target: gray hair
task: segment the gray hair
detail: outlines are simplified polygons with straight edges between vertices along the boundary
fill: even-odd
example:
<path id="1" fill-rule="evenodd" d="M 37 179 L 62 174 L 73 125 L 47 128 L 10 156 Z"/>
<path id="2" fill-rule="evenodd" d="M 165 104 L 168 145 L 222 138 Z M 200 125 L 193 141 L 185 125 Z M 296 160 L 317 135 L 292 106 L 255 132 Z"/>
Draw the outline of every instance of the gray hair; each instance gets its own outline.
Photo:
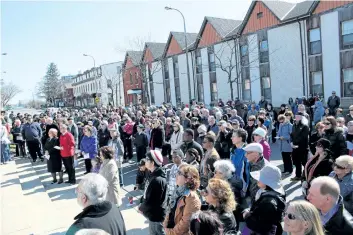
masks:
<path id="1" fill-rule="evenodd" d="M 339 157 L 334 161 L 337 163 L 351 170 L 352 172 L 353 170 L 353 157 L 348 155 L 343 155 Z"/>
<path id="2" fill-rule="evenodd" d="M 82 229 L 78 231 L 74 234 L 77 235 L 110 235 L 110 234 L 103 230 L 99 229 Z"/>
<path id="3" fill-rule="evenodd" d="M 108 183 L 107 181 L 102 175 L 94 173 L 89 173 L 83 177 L 79 184 L 80 189 L 82 193 L 86 195 L 91 205 L 93 205 L 97 204 L 106 200 L 106 197 L 108 189 Z"/>
<path id="4" fill-rule="evenodd" d="M 215 115 L 217 119 L 221 119 L 222 117 L 222 113 L 219 111 L 215 113 Z"/>
<path id="5" fill-rule="evenodd" d="M 235 168 L 233 164 L 230 160 L 219 160 L 214 163 L 215 172 L 216 171 L 217 171 L 221 173 L 226 179 L 228 179 L 232 178 L 234 171 L 235 173 Z"/>

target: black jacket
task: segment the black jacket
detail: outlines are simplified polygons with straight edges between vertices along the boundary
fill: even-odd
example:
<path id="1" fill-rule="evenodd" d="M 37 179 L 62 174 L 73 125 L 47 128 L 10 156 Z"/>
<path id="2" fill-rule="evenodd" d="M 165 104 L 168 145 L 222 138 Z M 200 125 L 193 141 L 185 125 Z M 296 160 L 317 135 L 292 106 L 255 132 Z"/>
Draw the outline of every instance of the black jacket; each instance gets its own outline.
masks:
<path id="1" fill-rule="evenodd" d="M 322 138 L 322 136 L 320 136 L 318 132 L 314 132 L 313 135 L 312 133 L 309 139 L 309 147 L 312 154 L 314 155 L 316 151 L 316 145 L 318 140 Z"/>
<path id="2" fill-rule="evenodd" d="M 107 201 L 86 207 L 83 211 L 74 218 L 76 220 L 71 226 L 66 233 L 66 235 L 73 235 L 81 229 L 100 229 L 105 231 L 110 234 L 119 235 L 126 235 L 126 230 L 124 220 L 120 211 L 118 207 Z"/>
<path id="3" fill-rule="evenodd" d="M 233 213 L 231 212 L 220 211 L 220 210 L 211 205 L 202 205 L 201 210 L 207 210 L 217 214 L 218 216 L 218 217 L 223 224 L 223 233 L 226 234 L 231 234 L 235 233 L 237 230 L 237 224 Z M 233 233 L 231 233 L 232 231 Z"/>
<path id="4" fill-rule="evenodd" d="M 246 226 L 256 234 L 264 234 L 268 235 L 271 234 L 282 235 L 283 230 L 281 224 L 286 206 L 286 202 L 285 195 L 282 195 L 274 191 L 269 191 L 261 194 L 260 198 L 254 202 L 250 210 L 250 214 L 245 218 Z"/>
<path id="5" fill-rule="evenodd" d="M 159 128 L 153 128 L 151 132 L 150 145 L 151 149 L 159 148 L 161 149 L 164 143 L 165 139 L 165 133 L 163 128 L 161 127 L 157 127 Z"/>
<path id="6" fill-rule="evenodd" d="M 322 176 L 327 176 L 332 172 L 333 166 L 333 161 L 332 157 L 330 153 L 328 153 L 328 154 L 316 167 L 310 180 L 311 181 L 316 178 Z M 315 157 L 309 164 L 305 166 L 305 171 L 309 174 L 310 169 L 315 165 L 319 157 Z M 308 183 L 310 183 L 309 181 Z"/>
<path id="7" fill-rule="evenodd" d="M 140 147 L 147 148 L 148 146 L 148 140 L 147 136 L 145 132 L 141 132 L 140 135 L 138 132 L 135 136 L 134 144 L 136 147 Z"/>
<path id="8" fill-rule="evenodd" d="M 305 125 L 304 125 L 300 122 L 301 123 L 296 124 L 298 123 L 293 124 L 292 130 L 291 137 L 293 144 L 294 145 L 298 145 L 300 150 L 306 150 L 308 147 L 308 143 L 309 127 Z"/>
<path id="9" fill-rule="evenodd" d="M 352 235 L 353 233 L 353 218 L 351 214 L 344 208 L 342 200 L 342 198 L 340 195 L 338 210 L 324 226 L 325 232 L 326 235 Z"/>
<path id="10" fill-rule="evenodd" d="M 166 215 L 165 200 L 166 202 L 167 185 L 166 174 L 163 168 L 159 167 L 154 170 L 150 175 L 145 185 L 144 200 L 142 204 L 140 205 L 139 209 L 143 214 L 149 220 L 153 222 L 163 222 Z"/>
<path id="11" fill-rule="evenodd" d="M 232 137 L 232 132 L 227 132 L 229 131 L 223 132 L 224 131 L 219 131 L 218 137 L 215 144 L 215 147 L 220 156 L 221 159 L 229 159 L 230 157 L 230 149 L 233 144 L 232 145 L 231 135 Z"/>
<path id="12" fill-rule="evenodd" d="M 197 150 L 199 154 L 200 158 L 201 159 L 202 159 L 204 154 L 203 149 L 200 144 L 193 140 L 192 142 L 188 143 L 184 142 L 181 146 L 180 148 L 184 154 L 188 151 L 186 150 L 193 148 Z"/>
<path id="13" fill-rule="evenodd" d="M 98 134 L 99 147 L 107 146 L 110 138 L 110 133 L 108 129 L 107 128 L 104 130 L 100 128 L 98 131 L 97 136 Z"/>
<path id="14" fill-rule="evenodd" d="M 324 138 L 330 141 L 330 149 L 332 152 L 333 159 L 335 159 L 340 156 L 348 154 L 347 145 L 346 146 L 346 141 L 342 133 L 343 132 L 338 129 L 328 129 L 330 130 L 325 130 L 325 133 L 323 137 Z"/>

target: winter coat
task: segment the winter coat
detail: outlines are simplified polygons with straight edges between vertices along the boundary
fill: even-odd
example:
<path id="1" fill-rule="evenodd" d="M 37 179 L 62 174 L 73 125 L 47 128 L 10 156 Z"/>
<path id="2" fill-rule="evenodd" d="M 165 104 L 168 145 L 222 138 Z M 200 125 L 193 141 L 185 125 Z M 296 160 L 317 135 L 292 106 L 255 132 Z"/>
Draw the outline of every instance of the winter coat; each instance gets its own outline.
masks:
<path id="1" fill-rule="evenodd" d="M 250 126 L 247 125 L 244 129 L 246 130 L 248 134 L 247 137 L 247 143 L 251 143 L 252 141 L 252 134 L 253 132 L 256 128 L 255 123 L 254 125 Z"/>
<path id="2" fill-rule="evenodd" d="M 174 228 L 168 228 L 168 222 L 170 218 L 168 217 L 172 214 L 167 215 L 164 221 L 164 225 L 165 231 L 167 235 L 193 235 L 190 231 L 190 224 L 191 216 L 196 212 L 200 210 L 201 206 L 200 198 L 199 197 L 195 191 L 193 191 L 187 190 L 184 195 L 180 198 L 176 204 L 176 207 L 174 217 L 174 221 L 175 225 Z"/>
<path id="3" fill-rule="evenodd" d="M 70 227 L 66 233 L 66 235 L 74 235 L 78 231 L 82 229 L 100 229 L 105 231 L 110 234 L 119 235 L 126 235 L 126 230 L 124 220 L 119 208 L 108 201 L 105 201 L 94 205 L 91 205 L 83 209 L 83 211 L 74 218 L 76 220 Z"/>
<path id="4" fill-rule="evenodd" d="M 114 159 L 104 159 L 100 169 L 99 174 L 103 176 L 108 182 L 108 191 L 106 196 L 106 200 L 114 204 L 115 205 L 120 206 L 121 204 L 121 199 L 119 196 L 120 187 L 119 180 L 119 173 L 117 165 Z"/>
<path id="5" fill-rule="evenodd" d="M 22 130 L 23 126 L 24 125 L 19 125 L 21 126 L 14 126 L 11 131 L 12 135 L 13 135 L 13 139 L 14 143 L 24 142 L 23 141 Z M 21 139 L 22 137 L 22 140 L 19 139 Z"/>
<path id="6" fill-rule="evenodd" d="M 320 136 L 318 132 L 314 132 L 314 133 L 310 135 L 309 142 L 309 148 L 312 154 L 314 155 L 316 151 L 316 145 L 318 140 L 322 138 L 322 136 Z"/>
<path id="7" fill-rule="evenodd" d="M 351 114 L 349 112 L 345 117 L 345 122 L 347 126 L 348 124 L 349 121 L 353 121 L 353 116 L 349 115 Z"/>
<path id="8" fill-rule="evenodd" d="M 98 135 L 99 147 L 107 146 L 108 144 L 108 142 L 110 138 L 110 133 L 108 129 L 106 128 L 104 131 L 101 127 L 98 131 Z"/>
<path id="9" fill-rule="evenodd" d="M 59 138 L 60 140 L 60 146 L 64 148 L 60 151 L 60 153 L 63 158 L 67 157 L 71 157 L 74 156 L 75 152 L 75 141 L 73 135 L 69 132 L 64 133 L 66 134 L 61 134 Z"/>
<path id="10" fill-rule="evenodd" d="M 242 196 L 245 196 L 248 186 L 250 178 L 250 166 L 245 156 L 245 152 L 242 148 L 246 146 L 245 145 L 240 148 L 236 148 L 235 145 L 231 150 L 230 155 L 230 159 L 232 162 L 235 168 L 235 175 L 241 179 L 242 183 L 242 187 L 241 192 Z"/>
<path id="11" fill-rule="evenodd" d="M 263 155 L 266 160 L 270 161 L 271 151 L 271 150 L 270 146 L 266 140 L 261 140 L 260 143 L 263 147 Z"/>
<path id="12" fill-rule="evenodd" d="M 330 141 L 330 149 L 332 152 L 333 159 L 335 159 L 342 155 L 344 155 L 348 154 L 347 146 L 346 141 L 342 133 L 339 129 L 328 129 L 330 130 L 325 130 L 325 133 L 323 137 L 324 138 Z"/>
<path id="13" fill-rule="evenodd" d="M 232 141 L 231 139 L 232 133 L 227 131 L 223 132 L 224 131 L 220 131 L 218 135 L 217 139 L 215 143 L 215 147 L 217 151 L 222 159 L 228 159 L 230 154 L 230 149 L 232 145 Z"/>
<path id="14" fill-rule="evenodd" d="M 32 123 L 27 123 L 23 125 L 22 131 L 22 135 L 26 141 L 40 141 L 42 137 L 42 131 L 38 123 L 34 122 Z"/>
<path id="15" fill-rule="evenodd" d="M 165 141 L 165 133 L 163 128 L 161 127 L 157 127 L 159 128 L 153 128 L 151 134 L 150 144 L 150 148 L 153 150 L 157 148 L 162 149 L 162 147 Z"/>
<path id="16" fill-rule="evenodd" d="M 263 108 L 261 109 L 266 109 L 268 104 L 269 103 L 265 100 L 260 100 L 258 104 L 260 109 Z"/>
<path id="17" fill-rule="evenodd" d="M 48 161 L 47 162 L 47 166 L 48 172 L 61 172 L 62 168 L 62 161 L 60 153 L 60 150 L 55 149 L 54 147 L 56 146 L 60 146 L 60 143 L 58 138 L 48 138 L 44 146 L 44 150 L 47 151 L 48 151 L 50 157 Z"/>
<path id="18" fill-rule="evenodd" d="M 96 157 L 98 153 L 97 146 L 97 138 L 93 136 L 87 137 L 89 136 L 84 136 L 82 139 L 80 144 L 80 148 L 81 152 L 88 153 L 89 153 L 90 160 Z"/>
<path id="19" fill-rule="evenodd" d="M 74 122 L 71 126 L 71 128 L 69 124 L 68 126 L 68 131 L 74 136 L 75 142 L 77 145 L 78 143 L 78 136 L 79 138 L 78 128 L 76 124 Z"/>
<path id="20" fill-rule="evenodd" d="M 313 119 L 313 120 L 315 124 L 321 121 L 322 117 L 325 115 L 325 107 L 324 109 L 323 105 L 321 101 L 316 101 L 315 104 Z"/>
<path id="21" fill-rule="evenodd" d="M 280 124 L 277 136 L 279 137 L 283 137 L 283 140 L 279 139 L 278 140 L 280 144 L 280 151 L 283 152 L 292 152 L 291 141 L 291 137 L 292 129 L 293 125 L 289 122 L 285 122 L 285 123 Z"/>
<path id="22" fill-rule="evenodd" d="M 237 231 L 236 226 L 237 228 L 237 224 L 233 213 L 232 212 L 228 212 L 222 211 L 219 209 L 211 205 L 209 206 L 203 205 L 201 210 L 207 210 L 217 214 L 220 221 L 222 222 L 223 226 L 223 233 L 226 234 L 232 234 L 236 232 Z"/>
<path id="23" fill-rule="evenodd" d="M 171 149 L 174 150 L 179 149 L 183 142 L 183 132 L 184 131 L 180 130 L 177 132 L 173 131 L 172 135 L 171 136 L 170 141 Z"/>
<path id="24" fill-rule="evenodd" d="M 291 139 L 293 143 L 293 145 L 297 145 L 299 151 L 304 151 L 308 149 L 308 143 L 309 127 L 305 125 L 303 125 L 300 121 L 299 123 L 295 123 L 292 128 Z"/>
<path id="25" fill-rule="evenodd" d="M 330 153 L 327 153 L 326 157 L 322 160 L 320 162 L 315 168 L 310 179 L 308 179 L 309 173 L 311 169 L 317 162 L 319 158 L 318 156 L 314 157 L 310 159 L 309 160 L 305 166 L 304 171 L 306 180 L 309 185 L 311 181 L 316 178 L 320 176 L 328 176 L 331 172 L 333 168 L 333 161 L 331 157 Z"/>
<path id="26" fill-rule="evenodd" d="M 286 201 L 285 197 L 286 196 L 274 191 L 266 191 L 261 194 L 258 200 L 255 201 L 252 205 L 249 214 L 245 219 L 245 222 L 248 228 L 253 231 L 253 234 L 282 235 L 283 230 L 281 224 L 286 207 Z"/>
<path id="27" fill-rule="evenodd" d="M 200 158 L 201 159 L 202 159 L 204 154 L 203 149 L 200 144 L 193 140 L 193 141 L 189 143 L 183 142 L 183 143 L 180 147 L 181 151 L 185 154 L 189 148 L 190 149 L 193 148 L 197 150 L 199 154 Z"/>
<path id="28" fill-rule="evenodd" d="M 148 140 L 147 135 L 143 132 L 139 133 L 141 134 L 137 133 L 134 140 L 134 145 L 138 148 L 147 148 L 148 146 Z"/>
<path id="29" fill-rule="evenodd" d="M 146 182 L 144 196 L 143 195 L 144 200 L 140 205 L 139 209 L 142 213 L 149 221 L 154 222 L 163 222 L 165 218 L 166 212 L 165 204 L 166 200 L 167 190 L 167 185 L 166 174 L 163 168 L 157 167 L 150 175 Z"/>

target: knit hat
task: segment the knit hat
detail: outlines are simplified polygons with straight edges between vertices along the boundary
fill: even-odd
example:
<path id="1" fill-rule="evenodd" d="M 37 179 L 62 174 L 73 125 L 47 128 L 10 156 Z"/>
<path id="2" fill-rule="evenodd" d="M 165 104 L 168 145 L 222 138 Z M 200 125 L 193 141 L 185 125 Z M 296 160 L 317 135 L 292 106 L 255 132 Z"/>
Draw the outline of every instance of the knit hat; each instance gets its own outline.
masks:
<path id="1" fill-rule="evenodd" d="M 257 143 L 252 143 L 247 145 L 242 149 L 246 152 L 257 152 L 262 154 L 263 152 L 263 146 L 261 144 Z"/>
<path id="2" fill-rule="evenodd" d="M 143 129 L 145 128 L 143 124 L 140 124 L 136 127 Z"/>
<path id="3" fill-rule="evenodd" d="M 329 149 L 331 144 L 331 142 L 329 140 L 322 138 L 320 139 L 316 142 L 316 145 L 321 147 L 325 150 Z"/>
<path id="4" fill-rule="evenodd" d="M 250 172 L 250 175 L 256 180 L 270 187 L 275 191 L 281 194 L 285 193 L 283 188 L 281 184 L 281 173 L 280 169 L 272 164 L 271 165 L 270 163 L 266 165 L 259 171 Z"/>
<path id="5" fill-rule="evenodd" d="M 153 159 L 158 166 L 162 166 L 163 162 L 163 157 L 160 151 L 158 150 L 150 150 L 151 155 Z"/>
<path id="6" fill-rule="evenodd" d="M 258 135 L 264 138 L 266 135 L 266 131 L 262 128 L 260 127 L 256 129 L 255 130 L 252 134 L 253 135 Z"/>

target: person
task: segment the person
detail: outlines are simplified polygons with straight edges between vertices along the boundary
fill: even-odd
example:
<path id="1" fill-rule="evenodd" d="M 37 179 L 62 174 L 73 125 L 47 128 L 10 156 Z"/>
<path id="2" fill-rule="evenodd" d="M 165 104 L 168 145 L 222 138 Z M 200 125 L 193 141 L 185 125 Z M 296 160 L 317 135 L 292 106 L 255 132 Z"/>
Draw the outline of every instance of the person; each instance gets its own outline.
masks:
<path id="1" fill-rule="evenodd" d="M 281 172 L 279 168 L 271 164 L 268 164 L 259 171 L 250 172 L 252 178 L 256 180 L 258 185 L 259 189 L 256 193 L 255 199 L 250 209 L 244 211 L 243 216 L 247 227 L 255 234 L 265 234 L 282 235 L 283 230 L 281 224 L 286 206 L 286 195 L 284 190 L 281 184 Z"/>
<path id="2" fill-rule="evenodd" d="M 219 131 L 219 127 L 216 122 L 216 118 L 213 116 L 209 116 L 208 119 L 208 123 L 207 132 L 211 132 L 210 131 L 214 132 L 215 135 L 217 135 Z"/>
<path id="3" fill-rule="evenodd" d="M 182 127 L 178 122 L 174 122 L 173 125 L 173 132 L 170 139 L 171 150 L 173 151 L 174 150 L 179 149 L 183 142 L 183 132 Z"/>
<path id="4" fill-rule="evenodd" d="M 60 132 L 59 127 L 56 123 L 54 123 L 52 118 L 50 117 L 49 117 L 45 120 L 44 127 L 45 132 L 43 132 L 42 139 L 43 137 L 43 142 L 46 143 L 46 139 L 50 137 L 49 136 L 48 133 L 50 129 L 55 128 L 53 129 L 57 129 L 58 133 L 58 136 L 60 136 Z"/>
<path id="5" fill-rule="evenodd" d="M 207 129 L 205 125 L 201 124 L 203 125 L 201 125 L 197 128 L 197 132 L 198 134 L 196 140 L 197 143 L 201 145 L 202 145 L 203 140 L 207 133 Z"/>
<path id="6" fill-rule="evenodd" d="M 180 117 L 180 122 L 183 127 L 184 130 L 190 128 L 191 126 L 191 121 L 186 115 L 187 113 L 185 109 L 182 111 L 181 111 L 180 115 L 181 119 Z"/>
<path id="7" fill-rule="evenodd" d="M 314 112 L 313 116 L 313 120 L 315 125 L 322 120 L 322 119 L 325 114 L 325 110 L 321 101 L 316 101 L 315 104 Z"/>
<path id="8" fill-rule="evenodd" d="M 216 138 L 215 147 L 219 155 L 222 159 L 227 159 L 229 158 L 231 143 L 231 138 L 232 134 L 229 130 L 228 125 L 226 121 L 223 120 L 218 123 L 219 128 L 219 132 Z"/>
<path id="9" fill-rule="evenodd" d="M 78 145 L 79 141 L 78 142 L 79 135 L 78 128 L 74 121 L 72 117 L 70 117 L 66 120 L 68 120 L 68 127 L 69 131 L 74 137 L 76 145 Z"/>
<path id="10" fill-rule="evenodd" d="M 247 169 L 249 176 L 251 172 L 257 171 L 259 171 L 266 165 L 270 163 L 263 157 L 263 148 L 261 144 L 257 143 L 250 143 L 242 149 L 246 152 L 245 156 L 248 161 Z M 248 195 L 249 195 L 252 202 L 256 201 L 255 200 L 256 194 L 259 188 L 257 184 L 257 180 L 250 176 L 248 180 L 247 179 L 248 185 Z"/>
<path id="11" fill-rule="evenodd" d="M 10 141 L 8 137 L 8 132 L 6 128 L 3 124 L 0 124 L 0 133 L 1 151 L 1 164 L 7 164 L 10 159 L 10 149 L 9 147 Z"/>
<path id="12" fill-rule="evenodd" d="M 209 211 L 200 211 L 198 212 L 193 214 L 190 224 L 190 228 L 191 234 L 196 235 L 221 235 L 223 230 L 223 224 L 216 213 Z"/>
<path id="13" fill-rule="evenodd" d="M 201 159 L 203 158 L 203 150 L 200 144 L 195 141 L 194 138 L 194 131 L 191 129 L 185 129 L 183 135 L 183 143 L 180 147 L 183 153 L 186 153 L 188 149 L 193 148 L 197 150 Z"/>
<path id="14" fill-rule="evenodd" d="M 337 128 L 340 128 L 344 136 L 346 136 L 346 135 L 348 131 L 348 129 L 346 125 L 345 124 L 345 119 L 342 117 L 338 117 L 336 118 Z"/>
<path id="15" fill-rule="evenodd" d="M 203 191 L 203 195 L 209 206 L 203 206 L 202 209 L 203 210 L 207 209 L 208 210 L 216 213 L 223 224 L 223 233 L 226 234 L 232 232 L 237 232 L 237 226 L 235 218 L 233 212 L 237 205 L 234 199 L 234 194 L 228 182 L 222 179 L 212 178 L 209 182 L 207 188 Z"/>
<path id="16" fill-rule="evenodd" d="M 146 133 L 144 132 L 144 128 L 143 124 L 139 124 L 137 127 L 137 132 L 135 136 L 134 143 L 136 150 L 137 162 L 140 162 L 141 159 L 144 158 L 147 151 L 148 143 L 148 139 Z"/>
<path id="17" fill-rule="evenodd" d="M 288 205 L 284 218 L 284 225 L 283 230 L 289 235 L 323 235 L 325 234 L 323 230 L 321 222 L 320 215 L 317 209 L 313 205 L 306 201 L 302 200 L 296 201 L 291 201 Z"/>
<path id="18" fill-rule="evenodd" d="M 248 117 L 247 124 L 244 129 L 247 131 L 247 138 L 246 143 L 251 143 L 252 141 L 252 136 L 253 138 L 252 134 L 253 132 L 256 128 L 255 124 L 256 118 L 256 116 L 252 115 Z"/>
<path id="19" fill-rule="evenodd" d="M 19 156 L 25 157 L 26 156 L 25 141 L 23 140 L 22 131 L 23 125 L 22 125 L 20 120 L 19 119 L 15 119 L 14 123 L 14 127 L 11 130 L 12 135 L 13 137 L 13 141 L 16 145 L 16 154 L 17 158 Z"/>
<path id="20" fill-rule="evenodd" d="M 250 109 L 248 111 L 247 116 L 248 120 L 250 116 L 255 116 L 255 120 L 258 114 L 258 110 L 256 108 L 256 104 L 254 104 L 254 103 L 250 105 Z"/>
<path id="21" fill-rule="evenodd" d="M 287 175 L 292 174 L 293 170 L 293 165 L 291 157 L 292 149 L 290 142 L 291 142 L 291 137 L 290 135 L 292 131 L 292 125 L 290 122 L 284 115 L 280 114 L 278 117 L 279 128 L 277 136 L 278 136 L 280 145 L 280 151 L 282 156 L 284 169 L 282 173 L 283 175 Z"/>
<path id="22" fill-rule="evenodd" d="M 148 171 L 146 167 L 146 160 L 144 157 L 143 160 L 142 158 L 138 164 L 138 171 L 137 171 L 135 183 L 134 190 L 143 190 L 145 189 L 145 185 L 148 174 Z M 142 197 L 141 199 L 143 199 Z"/>
<path id="23" fill-rule="evenodd" d="M 23 138 L 27 143 L 28 150 L 33 162 L 36 162 L 37 158 L 37 156 L 42 160 L 40 161 L 44 161 L 44 159 L 42 156 L 41 143 L 42 135 L 42 131 L 38 123 L 37 122 L 33 122 L 33 120 L 32 116 L 28 116 L 27 119 L 27 123 L 23 125 L 22 134 Z"/>
<path id="24" fill-rule="evenodd" d="M 350 105 L 349 108 L 349 112 L 345 117 L 345 121 L 347 124 L 351 121 L 353 121 L 353 105 Z"/>
<path id="25" fill-rule="evenodd" d="M 108 191 L 108 183 L 106 179 L 99 174 L 89 173 L 82 178 L 76 189 L 77 201 L 79 205 L 83 208 L 83 211 L 74 218 L 75 222 L 71 225 L 65 235 L 73 235 L 77 234 L 76 232 L 82 229 L 101 229 L 110 234 L 119 235 L 126 235 L 125 223 L 122 215 L 118 207 L 105 199 Z"/>
<path id="26" fill-rule="evenodd" d="M 328 116 L 323 122 L 325 126 L 325 133 L 323 137 L 324 138 L 330 141 L 331 144 L 330 149 L 332 151 L 332 155 L 334 159 L 342 155 L 344 155 L 348 153 L 347 146 L 345 139 L 343 135 L 342 131 L 337 128 L 337 124 L 336 119 L 332 116 Z"/>
<path id="27" fill-rule="evenodd" d="M 323 137 L 325 128 L 325 125 L 320 120 L 315 126 L 315 131 L 310 135 L 309 142 L 309 148 L 311 155 L 314 155 L 316 151 L 316 142 Z"/>
<path id="28" fill-rule="evenodd" d="M 120 187 L 119 180 L 119 172 L 114 157 L 114 152 L 112 148 L 107 146 L 105 146 L 100 148 L 99 153 L 100 156 L 103 161 L 103 162 L 100 168 L 99 173 L 101 175 L 107 180 L 108 184 L 108 189 L 106 197 L 106 200 L 119 207 L 121 204 L 121 199 L 119 196 Z"/>
<path id="29" fill-rule="evenodd" d="M 253 133 L 253 138 L 255 143 L 260 143 L 262 145 L 263 149 L 263 155 L 265 159 L 269 161 L 270 159 L 271 154 L 271 150 L 270 146 L 266 140 L 266 132 L 265 130 L 261 128 L 257 128 Z"/>
<path id="30" fill-rule="evenodd" d="M 353 215 L 353 172 L 352 174 L 353 168 L 353 160 L 352 156 L 346 155 L 344 155 L 339 157 L 335 160 L 334 167 L 334 171 L 330 173 L 330 175 L 329 176 L 335 179 L 339 185 L 340 189 L 340 193 L 343 199 L 344 206 L 347 211 L 352 215 Z"/>
<path id="31" fill-rule="evenodd" d="M 231 117 L 229 119 L 230 121 L 237 120 L 239 121 L 241 129 L 242 128 L 245 126 L 244 119 L 243 121 L 242 117 L 238 116 L 237 113 L 238 113 L 236 109 L 232 109 L 231 112 Z"/>
<path id="32" fill-rule="evenodd" d="M 99 171 L 102 165 L 103 161 L 101 157 L 99 156 L 95 157 L 95 158 L 91 160 L 92 164 L 92 168 L 91 172 L 94 173 L 99 173 Z"/>
<path id="33" fill-rule="evenodd" d="M 86 172 L 83 174 L 87 174 L 90 173 L 92 168 L 91 159 L 95 158 L 96 157 L 98 153 L 97 146 L 97 139 L 96 137 L 92 135 L 92 127 L 88 126 L 85 126 L 84 133 L 85 136 L 82 138 L 80 146 L 81 153 L 84 157 L 85 166 L 86 168 Z"/>
<path id="34" fill-rule="evenodd" d="M 206 151 L 204 158 L 202 158 L 200 165 L 201 184 L 201 188 L 205 188 L 207 185 L 208 180 L 213 177 L 214 167 L 214 165 L 213 165 L 216 161 L 220 159 L 220 157 L 214 146 L 215 144 L 215 137 L 209 134 L 205 136 L 203 143 L 203 148 L 207 150 Z"/>
<path id="35" fill-rule="evenodd" d="M 130 117 L 127 117 L 125 124 L 122 128 L 124 133 L 124 161 L 126 162 L 133 163 L 131 159 L 132 159 L 133 155 L 132 148 L 132 142 L 133 128 L 135 124 Z"/>
<path id="36" fill-rule="evenodd" d="M 322 176 L 316 178 L 312 181 L 311 185 L 307 199 L 311 203 L 320 211 L 321 215 L 321 221 L 323 225 L 325 230 L 325 234 L 332 235 L 340 234 L 344 235 L 348 235 L 353 234 L 353 218 L 351 214 L 344 208 L 343 199 L 340 193 L 340 189 L 338 184 L 335 179 L 328 176 Z"/>
<path id="37" fill-rule="evenodd" d="M 108 129 L 108 124 L 106 120 L 102 121 L 98 129 L 98 133 L 97 134 L 99 147 L 107 146 L 110 138 L 110 133 Z"/>
<path id="38" fill-rule="evenodd" d="M 200 170 L 199 166 L 200 158 L 199 154 L 197 150 L 193 148 L 189 148 L 185 154 L 185 162 L 190 165 L 194 166 L 196 169 Z"/>
<path id="39" fill-rule="evenodd" d="M 265 99 L 265 97 L 263 96 L 261 96 L 261 100 L 259 101 L 258 105 L 260 109 L 265 109 L 267 107 L 268 103 Z"/>
<path id="40" fill-rule="evenodd" d="M 61 134 L 59 138 L 60 144 L 60 152 L 62 159 L 64 165 L 67 173 L 68 173 L 68 181 L 64 182 L 67 183 L 72 184 L 76 184 L 75 170 L 73 166 L 74 161 L 73 157 L 75 153 L 75 143 L 73 135 L 69 132 L 68 131 L 67 127 L 65 124 L 61 124 L 60 127 L 60 132 Z"/>
<path id="41" fill-rule="evenodd" d="M 331 152 L 329 149 L 330 145 L 330 141 L 322 138 L 317 141 L 316 147 L 316 151 L 313 157 L 309 159 L 304 168 L 304 173 L 305 181 L 302 183 L 304 196 L 305 195 L 307 195 L 307 189 L 310 188 L 310 182 L 314 179 L 320 176 L 327 176 L 331 173 L 333 165 L 333 161 L 332 157 Z"/>
<path id="42" fill-rule="evenodd" d="M 198 171 L 195 167 L 187 165 L 183 165 L 179 167 L 176 179 L 177 189 L 173 198 L 171 202 L 169 212 L 164 221 L 164 226 L 166 234 L 174 235 L 188 235 L 190 231 L 190 221 L 192 214 L 200 210 L 201 206 L 200 199 L 196 191 L 200 185 L 200 179 Z"/>
<path id="43" fill-rule="evenodd" d="M 45 145 L 44 146 L 45 153 L 49 156 L 49 158 L 47 162 L 47 169 L 51 174 L 53 179 L 52 184 L 56 183 L 60 184 L 63 183 L 63 179 L 62 162 L 60 153 L 60 149 L 54 148 L 56 147 L 60 147 L 60 142 L 58 137 L 58 133 L 57 129 L 53 128 L 51 129 L 50 129 L 48 133 L 49 137 L 46 141 Z M 57 181 L 56 173 L 58 172 L 59 176 L 59 181 Z"/>
<path id="44" fill-rule="evenodd" d="M 164 126 L 165 137 L 165 141 L 162 147 L 162 153 L 163 157 L 171 157 L 171 149 L 170 140 L 173 132 L 173 128 L 172 121 L 171 117 L 167 117 L 166 120 L 166 122 Z"/>
<path id="45" fill-rule="evenodd" d="M 336 97 L 336 92 L 334 91 L 332 91 L 332 96 L 329 97 L 327 102 L 327 106 L 328 106 L 330 112 L 329 114 L 333 116 L 335 116 L 336 112 L 336 110 L 340 105 L 340 99 L 337 95 Z"/>
<path id="46" fill-rule="evenodd" d="M 172 159 L 173 163 L 171 168 L 169 172 L 168 182 L 167 203 L 169 205 L 171 199 L 174 195 L 177 188 L 176 180 L 178 171 L 179 171 L 179 168 L 183 162 L 184 154 L 181 150 L 173 150 L 172 153 Z"/>
<path id="47" fill-rule="evenodd" d="M 291 178 L 291 181 L 298 181 L 301 179 L 302 175 L 302 165 L 304 168 L 307 161 L 308 149 L 308 137 L 309 133 L 308 120 L 304 117 L 304 113 L 300 112 L 296 112 L 298 113 L 295 116 L 295 122 L 292 128 L 291 139 L 292 141 L 291 146 L 293 150 L 292 153 L 292 160 L 294 164 L 296 169 L 295 172 L 295 177 Z"/>
<path id="48" fill-rule="evenodd" d="M 124 148 L 123 143 L 120 137 L 120 132 L 115 129 L 110 129 L 110 132 L 111 138 L 108 143 L 108 146 L 112 148 L 114 151 L 114 158 L 115 160 L 120 174 L 119 175 L 119 179 L 120 187 L 123 187 L 122 166 L 123 159 L 124 153 Z"/>
<path id="49" fill-rule="evenodd" d="M 158 119 L 154 119 L 152 122 L 152 126 L 153 128 L 151 132 L 150 149 L 155 150 L 161 150 L 163 145 L 164 145 L 165 139 L 165 134 L 164 130 L 161 125 L 161 121 Z"/>
<path id="50" fill-rule="evenodd" d="M 144 193 L 143 200 L 139 207 L 139 211 L 148 219 L 149 227 L 149 235 L 164 235 L 165 233 L 162 222 L 164 221 L 166 215 L 165 204 L 166 197 L 167 193 L 167 187 L 166 174 L 162 167 L 163 159 L 161 152 L 158 150 L 150 150 L 146 155 L 146 168 L 151 172 L 149 177 L 147 180 Z"/>

